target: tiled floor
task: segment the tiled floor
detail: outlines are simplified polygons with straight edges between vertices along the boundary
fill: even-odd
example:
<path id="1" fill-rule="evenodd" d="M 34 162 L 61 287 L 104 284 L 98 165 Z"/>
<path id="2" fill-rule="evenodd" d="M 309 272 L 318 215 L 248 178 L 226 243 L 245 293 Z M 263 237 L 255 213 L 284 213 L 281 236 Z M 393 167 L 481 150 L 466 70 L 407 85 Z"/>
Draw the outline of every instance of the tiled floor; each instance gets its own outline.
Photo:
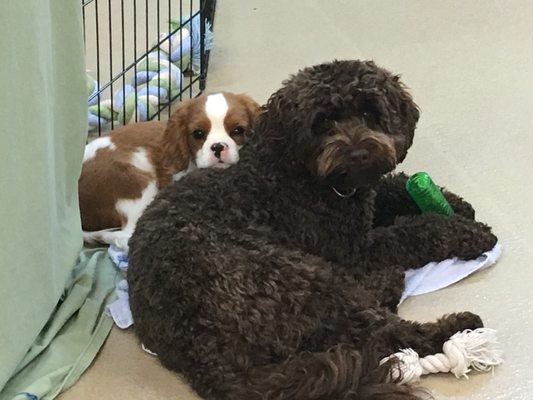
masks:
<path id="1" fill-rule="evenodd" d="M 444 2 L 383 0 L 290 0 L 227 0 L 219 2 L 208 85 L 210 91 L 223 89 L 248 92 L 263 103 L 288 74 L 302 67 L 334 58 L 373 58 L 380 64 L 403 75 L 422 111 L 422 117 L 413 148 L 401 169 L 409 171 L 428 170 L 436 181 L 463 195 L 475 205 L 479 217 L 493 225 L 505 252 L 495 267 L 440 292 L 409 299 L 399 310 L 404 317 L 429 320 L 448 312 L 468 309 L 482 315 L 487 325 L 497 329 L 506 351 L 506 363 L 493 374 L 473 376 L 469 381 L 440 376 L 424 380 L 438 399 L 503 399 L 516 400 L 533 398 L 533 303 L 531 299 L 533 242 L 533 3 L 524 1 L 448 1 Z M 178 377 L 159 366 L 156 360 L 139 349 L 132 334 L 114 330 L 95 363 L 75 386 L 62 396 L 61 400 L 96 399 L 187 399 L 193 396 Z"/>

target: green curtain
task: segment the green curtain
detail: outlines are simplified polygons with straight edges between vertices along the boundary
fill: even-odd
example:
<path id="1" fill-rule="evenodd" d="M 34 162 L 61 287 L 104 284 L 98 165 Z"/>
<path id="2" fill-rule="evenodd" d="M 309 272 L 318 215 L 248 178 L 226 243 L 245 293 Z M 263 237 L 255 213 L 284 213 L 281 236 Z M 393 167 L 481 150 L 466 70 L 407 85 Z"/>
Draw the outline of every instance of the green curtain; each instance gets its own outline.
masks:
<path id="1" fill-rule="evenodd" d="M 0 78 L 0 234 L 0 399 L 7 399 L 40 381 L 38 398 L 52 398 L 60 387 L 68 386 L 90 362 L 111 326 L 109 318 L 102 316 L 103 307 L 113 289 L 114 269 L 102 250 L 80 255 L 82 242 L 77 195 L 77 186 L 87 129 L 87 96 L 85 86 L 84 49 L 80 0 L 23 0 L 2 2 L 1 15 L 0 53 L 2 57 Z"/>

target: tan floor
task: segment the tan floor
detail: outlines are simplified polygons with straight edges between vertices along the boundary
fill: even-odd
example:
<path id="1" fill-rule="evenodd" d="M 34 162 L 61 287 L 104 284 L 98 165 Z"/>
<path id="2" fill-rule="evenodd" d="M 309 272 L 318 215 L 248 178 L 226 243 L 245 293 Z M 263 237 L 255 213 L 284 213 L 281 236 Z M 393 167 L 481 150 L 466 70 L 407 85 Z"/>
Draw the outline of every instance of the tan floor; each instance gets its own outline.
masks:
<path id="1" fill-rule="evenodd" d="M 400 309 L 402 316 L 424 320 L 434 319 L 444 313 L 468 309 L 482 315 L 487 325 L 498 329 L 506 354 L 506 363 L 493 374 L 474 376 L 468 381 L 442 376 L 424 380 L 438 399 L 503 399 L 516 400 L 533 398 L 533 303 L 530 298 L 533 273 L 530 264 L 533 257 L 533 121 L 531 117 L 533 100 L 533 1 L 457 1 L 435 2 L 422 1 L 324 0 L 227 0 L 219 2 L 216 18 L 215 45 L 210 64 L 209 91 L 222 89 L 247 91 L 263 102 L 286 76 L 300 67 L 335 58 L 373 58 L 380 64 L 403 74 L 423 112 L 414 146 L 402 168 L 408 171 L 428 170 L 436 181 L 462 194 L 474 204 L 480 217 L 494 226 L 504 250 L 501 260 L 496 267 L 440 292 L 409 299 Z M 96 399 L 188 399 L 189 392 L 176 376 L 161 368 L 153 358 L 141 352 L 131 334 L 114 330 L 97 360 L 77 385 L 62 396 L 61 400 Z"/>

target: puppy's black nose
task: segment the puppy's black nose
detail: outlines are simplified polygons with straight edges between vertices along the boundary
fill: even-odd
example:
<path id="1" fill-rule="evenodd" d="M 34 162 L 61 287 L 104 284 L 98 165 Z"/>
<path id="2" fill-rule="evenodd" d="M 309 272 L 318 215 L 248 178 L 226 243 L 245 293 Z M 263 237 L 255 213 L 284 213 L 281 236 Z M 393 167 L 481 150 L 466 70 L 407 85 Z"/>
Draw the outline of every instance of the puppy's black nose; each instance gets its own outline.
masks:
<path id="1" fill-rule="evenodd" d="M 357 150 L 353 150 L 350 154 L 350 159 L 355 163 L 362 165 L 366 164 L 369 160 L 369 152 L 365 149 L 355 149 Z"/>
<path id="2" fill-rule="evenodd" d="M 216 143 L 215 143 L 211 146 L 211 150 L 212 150 L 215 156 L 215 157 L 219 158 L 221 157 L 221 153 L 224 149 L 228 147 L 227 144 L 219 142 Z"/>

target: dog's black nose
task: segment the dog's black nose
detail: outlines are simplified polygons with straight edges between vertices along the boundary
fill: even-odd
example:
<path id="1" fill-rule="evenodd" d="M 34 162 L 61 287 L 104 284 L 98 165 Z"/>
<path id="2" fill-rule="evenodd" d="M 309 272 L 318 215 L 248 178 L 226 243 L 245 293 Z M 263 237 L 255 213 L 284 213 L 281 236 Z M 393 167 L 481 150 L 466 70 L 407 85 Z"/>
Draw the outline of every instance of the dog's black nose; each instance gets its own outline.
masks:
<path id="1" fill-rule="evenodd" d="M 355 163 L 362 165 L 366 164 L 369 160 L 369 152 L 365 149 L 355 149 L 357 150 L 353 150 L 350 154 L 350 159 Z"/>
<path id="2" fill-rule="evenodd" d="M 228 147 L 227 144 L 219 142 L 216 143 L 215 143 L 211 146 L 211 150 L 212 150 L 215 156 L 215 157 L 219 158 L 221 157 L 221 153 L 224 149 Z"/>

